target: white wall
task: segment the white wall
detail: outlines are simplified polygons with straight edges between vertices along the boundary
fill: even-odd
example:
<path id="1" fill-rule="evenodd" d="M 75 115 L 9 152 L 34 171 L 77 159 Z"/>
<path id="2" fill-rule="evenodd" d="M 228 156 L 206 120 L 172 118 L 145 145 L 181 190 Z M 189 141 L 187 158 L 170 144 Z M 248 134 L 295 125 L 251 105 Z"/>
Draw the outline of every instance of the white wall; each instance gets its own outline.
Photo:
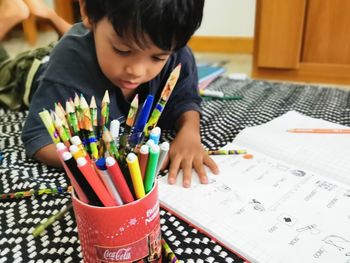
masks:
<path id="1" fill-rule="evenodd" d="M 204 15 L 201 27 L 200 27 L 196 33 L 196 35 L 201 36 L 218 36 L 241 37 L 254 37 L 255 6 L 256 0 L 205 0 Z"/>
<path id="2" fill-rule="evenodd" d="M 256 0 L 205 0 L 204 14 L 202 24 L 195 35 L 204 36 L 218 36 L 241 37 L 254 37 L 255 5 Z M 53 0 L 44 0 L 48 5 L 53 7 Z"/>

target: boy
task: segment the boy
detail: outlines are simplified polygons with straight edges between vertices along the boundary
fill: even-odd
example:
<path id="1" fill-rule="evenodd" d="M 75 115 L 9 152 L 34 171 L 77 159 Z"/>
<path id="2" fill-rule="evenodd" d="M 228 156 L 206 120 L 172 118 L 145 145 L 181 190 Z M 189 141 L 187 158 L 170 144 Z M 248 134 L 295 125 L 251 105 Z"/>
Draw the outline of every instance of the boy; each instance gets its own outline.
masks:
<path id="1" fill-rule="evenodd" d="M 118 119 L 125 120 L 132 99 L 137 93 L 142 104 L 148 94 L 154 95 L 157 102 L 168 76 L 178 63 L 182 64 L 181 74 L 174 90 L 163 112 L 158 124 L 162 128 L 177 128 L 177 137 L 173 140 L 169 153 L 170 164 L 169 169 L 169 183 L 174 183 L 180 168 L 184 173 L 183 186 L 190 187 L 192 168 L 196 170 L 202 183 L 208 183 L 204 166 L 205 164 L 215 173 L 219 172 L 215 162 L 207 155 L 200 142 L 199 126 L 200 120 L 200 98 L 197 91 L 197 76 L 196 67 L 192 53 L 186 46 L 188 40 L 200 25 L 203 11 L 204 0 L 100 0 L 80 0 L 82 23 L 77 24 L 61 39 L 52 52 L 48 63 L 42 65 L 36 75 L 35 85 L 39 80 L 39 87 L 33 96 L 28 117 L 23 130 L 22 138 L 28 154 L 49 165 L 61 166 L 51 139 L 37 114 L 44 108 L 52 108 L 55 102 L 63 102 L 77 94 L 83 93 L 88 102 L 93 94 L 99 107 L 106 89 L 110 93 L 110 119 Z"/>

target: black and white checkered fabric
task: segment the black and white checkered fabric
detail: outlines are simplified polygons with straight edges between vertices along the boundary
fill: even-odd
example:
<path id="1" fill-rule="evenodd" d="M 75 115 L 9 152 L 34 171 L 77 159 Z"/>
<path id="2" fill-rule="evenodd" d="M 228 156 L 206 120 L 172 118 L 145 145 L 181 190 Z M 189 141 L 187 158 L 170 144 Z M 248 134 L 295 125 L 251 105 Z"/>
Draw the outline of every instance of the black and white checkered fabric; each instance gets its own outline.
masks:
<path id="1" fill-rule="evenodd" d="M 207 149 L 217 149 L 232 141 L 239 132 L 246 127 L 264 123 L 291 110 L 295 110 L 310 116 L 350 126 L 350 89 L 330 88 L 281 83 L 248 80 L 242 81 L 235 81 L 224 78 L 220 78 L 210 85 L 210 89 L 219 90 L 228 95 L 243 95 L 243 100 L 204 100 L 203 105 L 203 111 L 201 125 L 202 142 Z M 31 234 L 35 226 L 70 203 L 70 194 L 47 195 L 6 201 L 0 201 L 0 262 L 82 262 L 82 257 L 73 210 L 68 212 L 45 231 L 41 236 L 34 238 Z M 0 193 L 5 193 L 42 188 L 66 187 L 69 183 L 64 173 L 60 170 L 48 167 L 26 157 L 20 135 L 27 112 L 16 112 L 0 109 L 0 147 L 3 157 L 0 167 L 1 182 L 0 187 Z M 161 214 L 162 234 L 182 262 L 244 262 L 240 258 L 175 216 L 162 209 Z M 174 137 L 174 132 L 164 132 L 163 139 L 170 140 Z"/>

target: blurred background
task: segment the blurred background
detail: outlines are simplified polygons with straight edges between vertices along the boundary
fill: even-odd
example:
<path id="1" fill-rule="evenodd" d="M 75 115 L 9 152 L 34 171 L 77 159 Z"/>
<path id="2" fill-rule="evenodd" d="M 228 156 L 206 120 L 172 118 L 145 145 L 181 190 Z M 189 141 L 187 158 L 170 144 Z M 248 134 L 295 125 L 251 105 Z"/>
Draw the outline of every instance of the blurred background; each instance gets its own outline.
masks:
<path id="1" fill-rule="evenodd" d="M 348 88 L 350 83 L 350 26 L 350 17 L 347 12 L 350 8 L 350 1 L 334 0 L 205 0 L 203 25 L 191 39 L 189 44 L 195 53 L 198 63 L 208 63 L 221 66 L 226 69 L 225 75 L 230 76 L 269 80 L 277 80 L 319 84 L 332 84 L 341 85 Z M 27 49 L 45 45 L 57 39 L 57 35 L 52 28 L 40 20 L 31 17 L 19 25 L 7 35 L 4 44 L 7 51 L 12 55 Z M 45 0 L 47 4 L 54 8 L 61 17 L 71 23 L 79 21 L 79 9 L 77 0 Z"/>
<path id="2" fill-rule="evenodd" d="M 251 77 L 254 28 L 255 6 L 255 0 L 220 0 L 220 4 L 214 0 L 206 0 L 202 25 L 190 42 L 190 45 L 194 51 L 198 63 L 207 63 L 224 66 L 226 70 L 224 74 L 229 75 L 232 73 L 240 73 Z M 34 48 L 44 46 L 58 39 L 58 35 L 48 24 L 33 17 L 31 17 L 20 24 L 8 33 L 2 44 L 11 56 L 23 51 Z M 68 22 L 73 23 L 80 20 L 79 7 L 78 1 L 72 0 L 44 0 L 48 5 L 56 10 L 56 12 Z"/>

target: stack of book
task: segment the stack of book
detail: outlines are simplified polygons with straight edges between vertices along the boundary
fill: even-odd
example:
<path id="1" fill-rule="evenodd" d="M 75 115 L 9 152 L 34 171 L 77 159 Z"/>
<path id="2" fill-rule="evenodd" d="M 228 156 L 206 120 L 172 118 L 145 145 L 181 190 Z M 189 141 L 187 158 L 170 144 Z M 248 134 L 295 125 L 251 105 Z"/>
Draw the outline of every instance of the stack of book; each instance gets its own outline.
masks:
<path id="1" fill-rule="evenodd" d="M 209 84 L 220 76 L 225 72 L 225 68 L 220 66 L 216 66 L 208 64 L 199 64 L 197 65 L 198 77 L 198 86 L 199 90 L 206 89 Z"/>

